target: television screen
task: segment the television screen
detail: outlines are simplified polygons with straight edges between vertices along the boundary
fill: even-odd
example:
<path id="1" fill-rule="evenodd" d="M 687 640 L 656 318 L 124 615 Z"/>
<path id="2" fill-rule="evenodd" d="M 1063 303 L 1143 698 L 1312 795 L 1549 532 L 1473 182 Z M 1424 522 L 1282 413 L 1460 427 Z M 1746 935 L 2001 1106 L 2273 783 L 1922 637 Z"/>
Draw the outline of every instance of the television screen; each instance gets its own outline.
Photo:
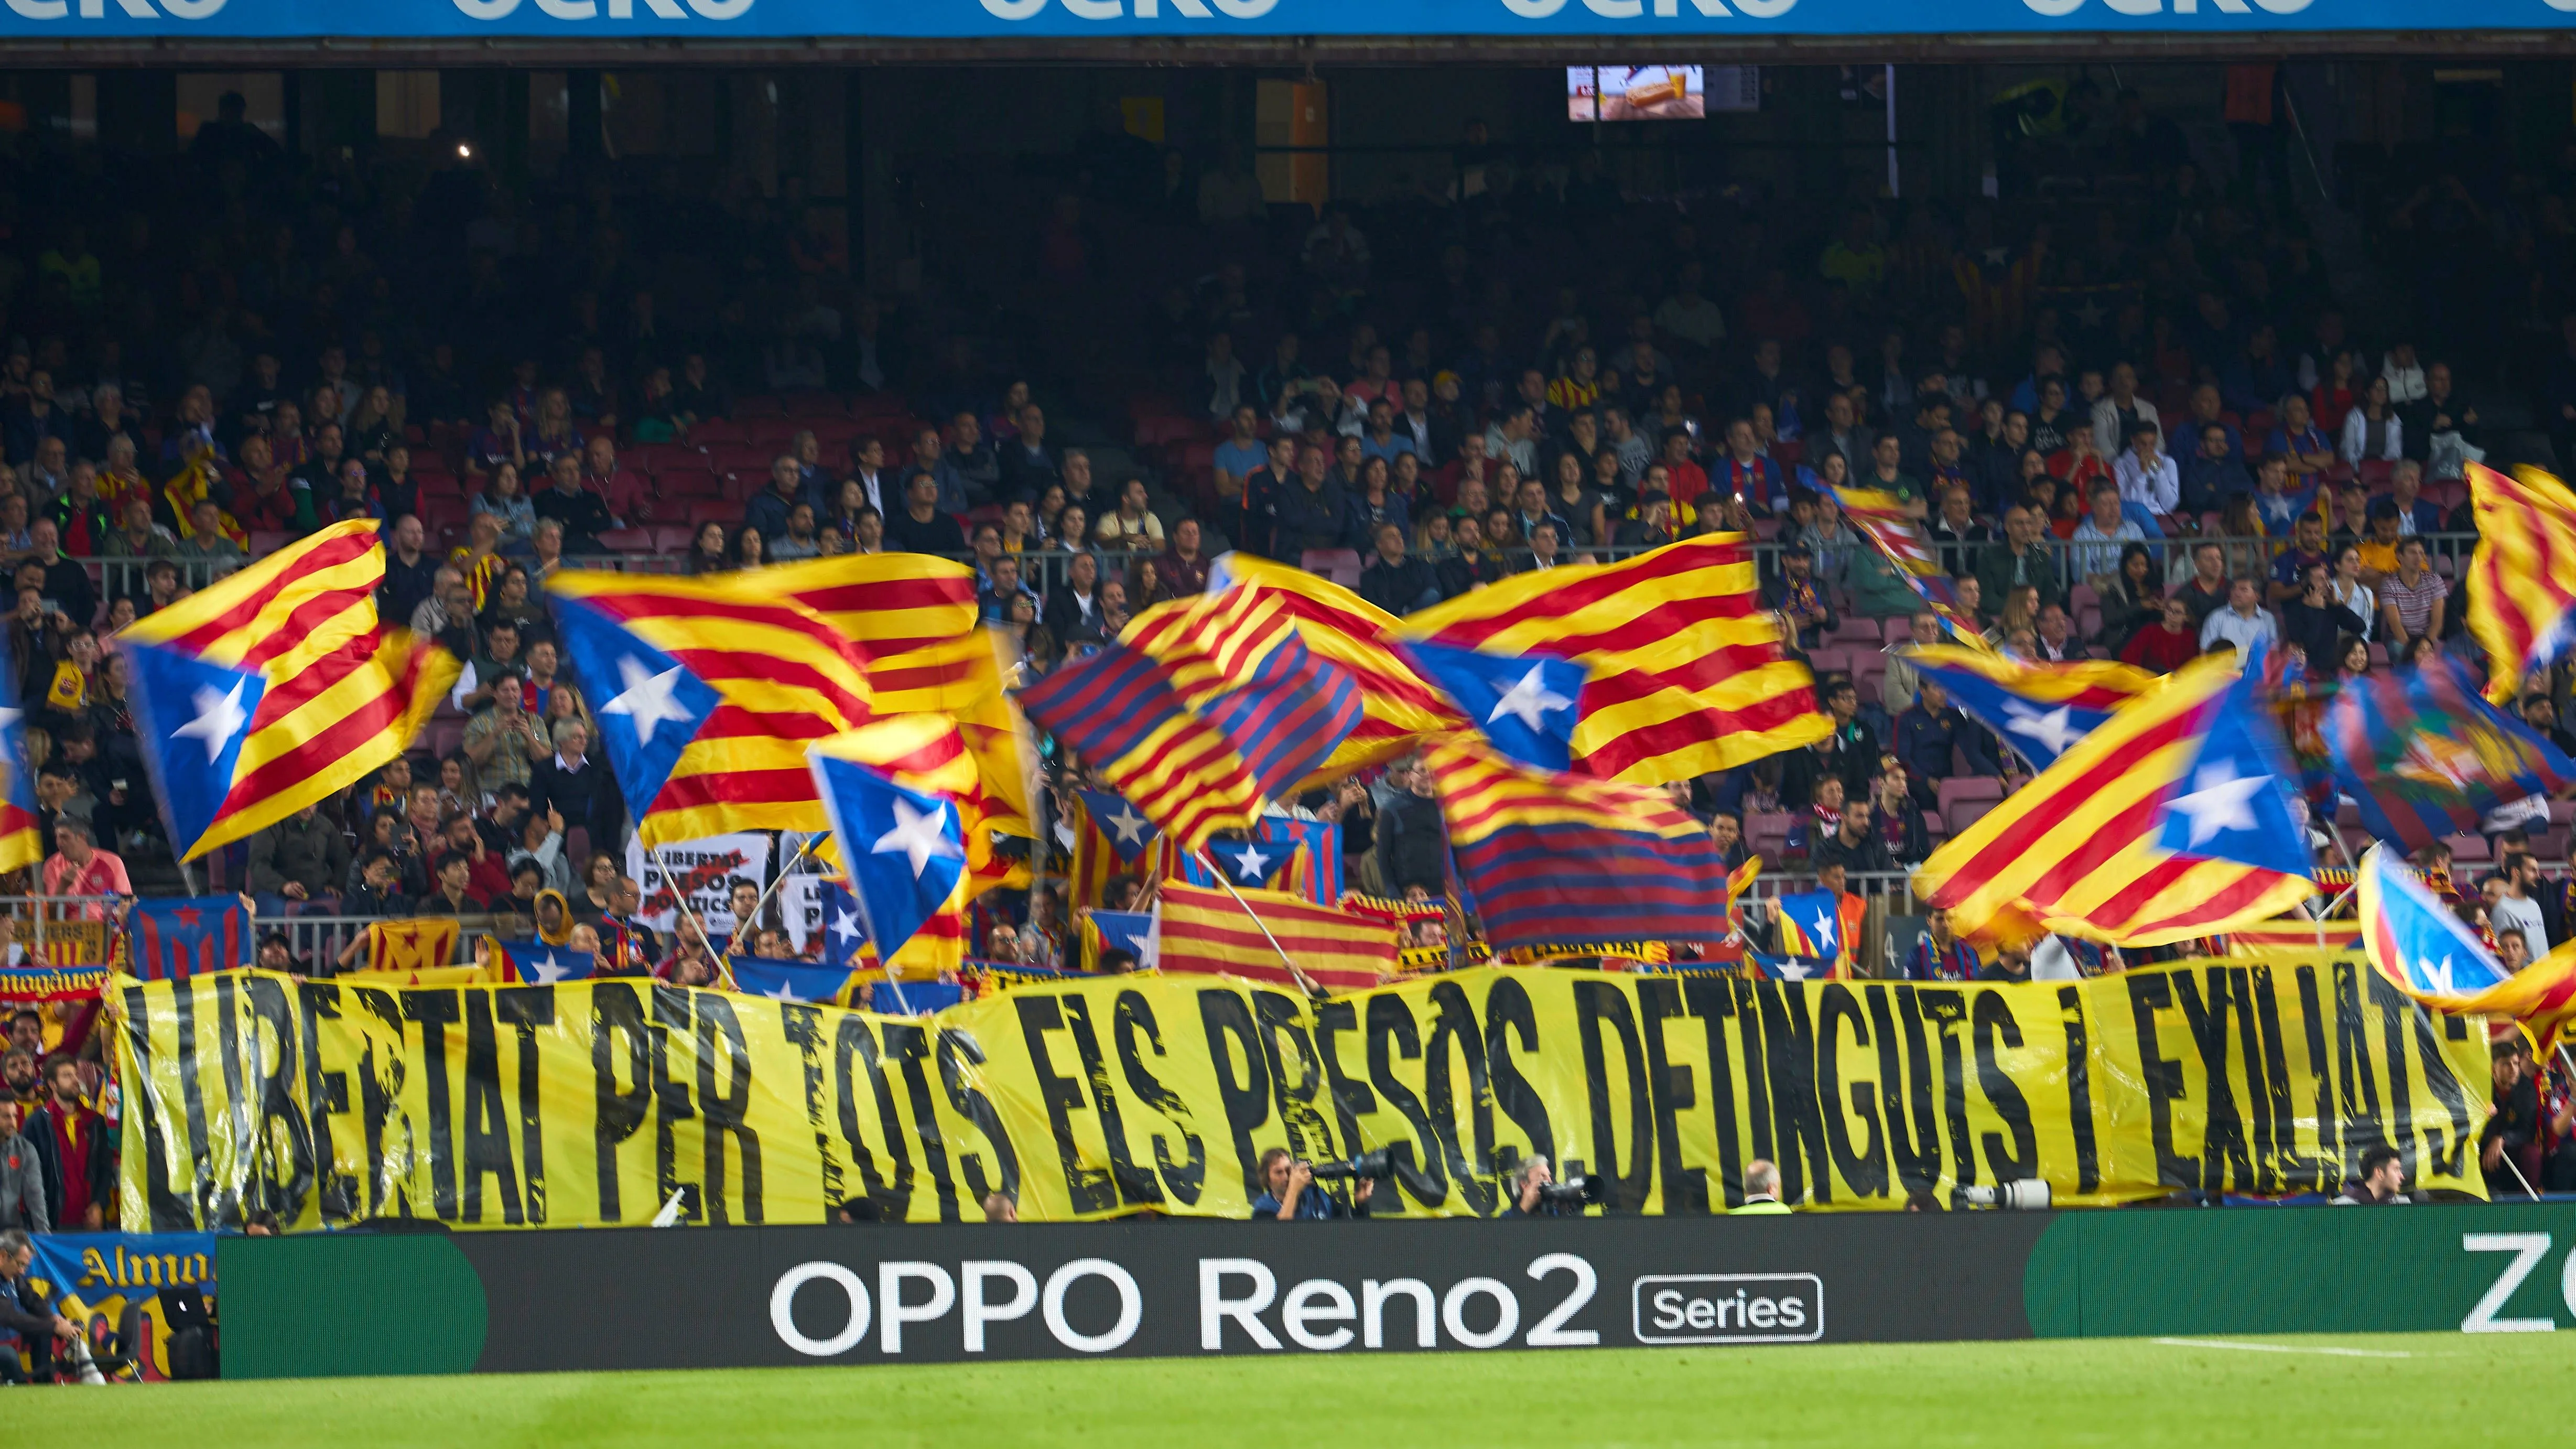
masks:
<path id="1" fill-rule="evenodd" d="M 1633 66 L 1568 67 L 1567 73 L 1568 119 L 1578 122 L 1648 120 L 1699 119 L 1706 115 L 1704 68 L 1694 65 L 1649 65 Z"/>

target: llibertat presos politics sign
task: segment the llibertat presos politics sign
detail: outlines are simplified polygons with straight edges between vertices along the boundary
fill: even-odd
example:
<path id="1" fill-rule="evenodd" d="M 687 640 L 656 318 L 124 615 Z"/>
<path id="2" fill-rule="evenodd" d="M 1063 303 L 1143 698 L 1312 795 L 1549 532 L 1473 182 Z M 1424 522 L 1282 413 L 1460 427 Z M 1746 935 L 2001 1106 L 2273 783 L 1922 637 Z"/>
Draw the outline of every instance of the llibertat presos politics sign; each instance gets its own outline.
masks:
<path id="1" fill-rule="evenodd" d="M 950 38 L 1353 35 L 1406 37 L 1583 35 L 1641 44 L 1668 37 L 1992 34 L 2044 38 L 2053 34 L 2106 33 L 2197 39 L 2272 32 L 2537 30 L 2569 27 L 2576 0 L 2109 0 L 1953 0 L 1935 5 L 1891 0 L 1300 0 L 652 0 L 168 0 L 0 0 L 0 39 L 541 37 L 555 39 Z"/>
<path id="2" fill-rule="evenodd" d="M 1138 1220 L 1093 1224 L 607 1229 L 545 1234 L 338 1233 L 220 1240 L 227 1377 L 965 1362 L 998 1360 L 1597 1349 L 2238 1333 L 2413 1331 L 2544 1332 L 2576 1327 L 2576 1205 L 2535 1203 L 1715 1218 L 1522 1218 L 1493 1221 L 1313 1222 Z"/>

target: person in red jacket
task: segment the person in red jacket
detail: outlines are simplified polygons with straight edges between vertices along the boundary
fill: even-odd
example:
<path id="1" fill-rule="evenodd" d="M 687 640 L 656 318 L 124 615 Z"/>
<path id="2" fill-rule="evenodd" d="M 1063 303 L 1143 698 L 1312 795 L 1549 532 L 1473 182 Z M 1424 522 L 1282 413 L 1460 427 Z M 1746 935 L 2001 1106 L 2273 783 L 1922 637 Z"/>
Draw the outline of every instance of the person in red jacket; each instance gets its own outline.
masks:
<path id="1" fill-rule="evenodd" d="M 45 1061 L 44 1076 L 47 1092 L 43 1106 L 28 1118 L 24 1135 L 33 1142 L 44 1175 L 49 1214 L 56 1231 L 99 1231 L 115 1227 L 116 1199 L 111 1167 L 110 1133 L 102 1116 L 82 1101 L 78 1062 L 68 1054 L 57 1053 Z"/>
<path id="2" fill-rule="evenodd" d="M 2182 597 L 2171 597 L 2164 601 L 2162 619 L 2158 625 L 2140 630 L 2123 648 L 2120 656 L 2125 662 L 2159 673 L 2168 673 L 2200 654 L 2197 631 L 2192 627 L 2190 605 Z"/>

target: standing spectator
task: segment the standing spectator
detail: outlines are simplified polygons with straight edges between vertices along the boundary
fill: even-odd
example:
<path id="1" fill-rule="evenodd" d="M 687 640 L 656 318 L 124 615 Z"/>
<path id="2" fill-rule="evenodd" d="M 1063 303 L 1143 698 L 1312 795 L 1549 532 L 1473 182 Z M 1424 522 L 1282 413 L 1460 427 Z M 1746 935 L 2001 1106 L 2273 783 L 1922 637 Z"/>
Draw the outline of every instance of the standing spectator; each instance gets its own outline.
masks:
<path id="1" fill-rule="evenodd" d="M 41 871 L 45 895 L 59 897 L 129 897 L 135 894 L 124 862 L 118 854 L 97 848 L 89 820 L 66 813 L 55 821 L 57 852 L 45 861 Z M 83 919 L 106 919 L 106 908 L 95 903 L 83 907 Z"/>
<path id="2" fill-rule="evenodd" d="M 569 829 L 587 829 L 591 849 L 607 849 L 621 841 L 623 804 L 605 763 L 587 760 L 588 727 L 577 718 L 557 720 L 552 728 L 555 752 L 534 768 L 530 782 L 531 808 L 537 815 L 560 814 Z"/>
<path id="3" fill-rule="evenodd" d="M 112 1133 L 102 1116 L 82 1101 L 80 1070 L 75 1058 L 59 1053 L 45 1060 L 42 1070 L 49 1097 L 27 1122 L 24 1135 L 32 1140 L 42 1166 L 49 1218 L 59 1229 L 98 1232 L 112 1224 L 116 1201 Z"/>
<path id="4" fill-rule="evenodd" d="M 22 1131 L 22 1104 L 15 1094 L 0 1092 L 0 1229 L 18 1233 L 48 1233 L 53 1231 L 49 1192 L 43 1165 L 43 1154 L 35 1139 Z M 0 1341 L 0 1357 L 15 1359 L 16 1348 Z M 0 1329 L 10 1326 L 0 1320 Z"/>

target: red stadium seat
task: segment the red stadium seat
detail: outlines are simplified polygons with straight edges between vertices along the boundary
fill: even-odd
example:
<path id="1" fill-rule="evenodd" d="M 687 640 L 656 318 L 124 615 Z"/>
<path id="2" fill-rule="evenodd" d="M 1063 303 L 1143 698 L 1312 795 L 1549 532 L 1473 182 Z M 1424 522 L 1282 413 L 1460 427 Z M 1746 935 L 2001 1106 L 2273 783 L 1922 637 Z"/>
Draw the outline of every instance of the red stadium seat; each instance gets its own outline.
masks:
<path id="1" fill-rule="evenodd" d="M 739 522 L 743 515 L 743 509 L 738 502 L 719 500 L 693 500 L 687 509 L 691 530 L 710 522 L 724 524 L 729 529 Z"/>
<path id="2" fill-rule="evenodd" d="M 1867 618 L 1844 618 L 1839 621 L 1831 636 L 1836 642 L 1846 642 L 1875 649 L 1883 644 L 1881 621 Z"/>
<path id="3" fill-rule="evenodd" d="M 1881 621 L 1882 641 L 1885 645 L 1892 645 L 1909 640 L 1911 636 L 1911 617 L 1896 617 Z"/>
<path id="4" fill-rule="evenodd" d="M 1773 861 L 1780 858 L 1793 817 L 1786 813 L 1756 813 L 1745 816 L 1743 830 L 1750 851 Z"/>
<path id="5" fill-rule="evenodd" d="M 715 474 L 701 467 L 680 468 L 676 467 L 655 476 L 656 490 L 664 496 L 678 498 L 719 496 L 721 487 L 719 480 Z"/>
<path id="6" fill-rule="evenodd" d="M 675 525 L 659 525 L 652 530 L 652 552 L 668 555 L 686 553 L 695 534 L 695 528 Z"/>
<path id="7" fill-rule="evenodd" d="M 1962 801 L 1945 809 L 1943 813 L 1949 825 L 1951 835 L 1963 832 L 1999 805 L 2001 801 Z"/>
<path id="8" fill-rule="evenodd" d="M 2483 863 L 2491 860 L 2492 856 L 2488 841 L 2483 835 L 2471 833 L 2446 837 L 2445 842 L 2452 850 L 2455 862 L 2472 863 Z"/>
<path id="9" fill-rule="evenodd" d="M 653 537 L 649 531 L 639 528 L 625 528 L 605 531 L 598 536 L 603 551 L 610 553 L 643 553 L 653 551 Z"/>
<path id="10" fill-rule="evenodd" d="M 734 419 L 716 418 L 702 420 L 691 429 L 691 441 L 702 447 L 712 448 L 724 445 L 739 445 L 747 440 L 748 432 L 743 423 Z"/>
<path id="11" fill-rule="evenodd" d="M 1819 682 L 1833 674 L 1849 674 L 1851 667 L 1851 656 L 1848 650 L 1831 647 L 1824 647 L 1810 651 L 1809 665 Z"/>
<path id="12" fill-rule="evenodd" d="M 1318 574 L 1346 587 L 1356 587 L 1363 567 L 1358 551 L 1348 549 L 1305 550 L 1299 565 L 1308 572 Z"/>
<path id="13" fill-rule="evenodd" d="M 1936 803 L 1945 814 L 1954 804 L 1966 802 L 1993 802 L 2002 800 L 2004 791 L 2000 782 L 1992 776 L 1963 776 L 1939 781 L 1936 786 Z"/>

